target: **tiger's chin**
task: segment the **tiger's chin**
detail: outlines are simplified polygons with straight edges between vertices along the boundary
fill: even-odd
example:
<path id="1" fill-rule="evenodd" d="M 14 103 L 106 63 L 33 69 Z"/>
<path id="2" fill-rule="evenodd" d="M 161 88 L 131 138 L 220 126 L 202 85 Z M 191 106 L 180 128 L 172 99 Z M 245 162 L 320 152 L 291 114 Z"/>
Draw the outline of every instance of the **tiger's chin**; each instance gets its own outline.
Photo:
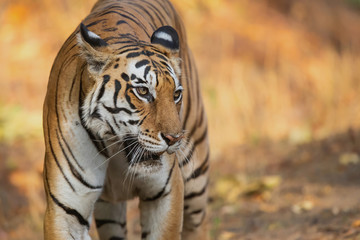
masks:
<path id="1" fill-rule="evenodd" d="M 145 160 L 147 161 L 140 162 L 133 165 L 130 165 L 128 168 L 129 171 L 134 172 L 140 174 L 145 174 L 142 176 L 146 176 L 150 174 L 159 172 L 163 168 L 163 164 L 161 161 L 157 160 L 156 161 L 152 160 Z"/>
<path id="2" fill-rule="evenodd" d="M 124 142 L 124 148 L 126 153 L 127 159 L 129 166 L 129 170 L 130 170 L 138 172 L 146 172 L 146 173 L 158 171 L 162 166 L 162 157 L 164 153 L 165 152 L 153 152 L 145 149 L 138 141 L 134 140 L 128 140 Z"/>

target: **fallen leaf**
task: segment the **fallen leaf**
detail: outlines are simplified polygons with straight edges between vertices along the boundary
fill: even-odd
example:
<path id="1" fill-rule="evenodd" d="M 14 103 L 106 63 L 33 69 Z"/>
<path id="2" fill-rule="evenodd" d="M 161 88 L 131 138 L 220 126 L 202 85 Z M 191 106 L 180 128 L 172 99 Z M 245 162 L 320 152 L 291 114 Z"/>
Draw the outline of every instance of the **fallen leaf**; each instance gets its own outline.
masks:
<path id="1" fill-rule="evenodd" d="M 360 158 L 358 154 L 357 153 L 349 152 L 348 153 L 344 153 L 340 155 L 339 159 L 339 163 L 346 166 L 352 164 L 356 164 L 360 163 Z"/>
<path id="2" fill-rule="evenodd" d="M 313 202 L 309 200 L 304 200 L 306 201 L 303 201 L 294 205 L 293 205 L 291 210 L 296 214 L 300 214 L 304 212 L 312 210 L 314 206 Z"/>
<path id="3" fill-rule="evenodd" d="M 235 234 L 231 232 L 225 232 L 221 233 L 221 234 L 219 238 L 219 240 L 230 240 L 231 238 L 235 236 Z"/>
<path id="4" fill-rule="evenodd" d="M 269 191 L 273 190 L 275 188 L 280 185 L 281 181 L 281 177 L 277 175 L 272 175 L 274 176 L 266 176 L 262 178 L 247 185 L 244 190 L 244 194 L 248 196 L 252 196 L 264 194 Z"/>
<path id="5" fill-rule="evenodd" d="M 356 220 L 352 222 L 352 227 L 354 227 L 359 228 L 360 226 L 360 219 Z"/>
<path id="6" fill-rule="evenodd" d="M 214 189 L 217 195 L 225 200 L 230 203 L 236 202 L 241 194 L 243 190 L 243 186 L 244 184 L 238 177 L 234 176 L 226 176 L 221 178 L 216 182 L 215 187 Z"/>

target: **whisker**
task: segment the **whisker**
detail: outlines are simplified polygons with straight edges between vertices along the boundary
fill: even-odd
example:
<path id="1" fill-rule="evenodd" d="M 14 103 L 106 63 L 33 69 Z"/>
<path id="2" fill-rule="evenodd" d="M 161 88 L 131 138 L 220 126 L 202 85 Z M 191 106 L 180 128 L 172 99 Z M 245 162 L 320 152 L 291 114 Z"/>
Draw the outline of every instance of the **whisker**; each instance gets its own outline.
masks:
<path id="1" fill-rule="evenodd" d="M 143 150 L 143 149 L 140 145 L 140 143 L 136 150 L 136 152 L 133 156 L 132 161 L 134 161 L 134 164 L 136 168 L 136 165 L 135 164 L 137 164 L 141 158 L 141 155 L 140 154 Z M 131 189 L 135 181 L 135 175 L 136 175 L 135 171 L 133 171 L 130 177 L 128 188 L 129 189 Z M 138 157 L 139 155 L 140 157 Z"/>
<path id="2" fill-rule="evenodd" d="M 119 137 L 119 135 L 114 135 L 116 136 L 113 136 L 107 139 L 101 139 L 103 140 L 95 139 L 91 139 L 92 141 L 99 142 L 104 141 L 108 141 L 117 137 Z"/>
<path id="3" fill-rule="evenodd" d="M 94 170 L 98 168 L 109 161 L 111 159 L 115 156 L 122 152 L 126 149 L 137 143 L 138 142 L 133 142 L 135 143 L 132 143 L 126 147 L 120 150 L 111 156 L 103 162 L 99 164 L 99 165 L 94 168 Z"/>
<path id="4" fill-rule="evenodd" d="M 93 159 L 97 157 L 100 153 L 106 150 L 112 146 L 116 144 L 117 144 L 122 141 L 121 139 L 107 146 L 101 150 L 97 152 L 97 153 L 93 158 Z"/>

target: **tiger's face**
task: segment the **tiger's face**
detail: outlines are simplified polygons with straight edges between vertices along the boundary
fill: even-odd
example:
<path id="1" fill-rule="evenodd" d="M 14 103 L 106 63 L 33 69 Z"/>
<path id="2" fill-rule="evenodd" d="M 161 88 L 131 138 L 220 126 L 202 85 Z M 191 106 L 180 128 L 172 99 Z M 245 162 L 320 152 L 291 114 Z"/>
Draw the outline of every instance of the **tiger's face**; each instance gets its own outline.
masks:
<path id="1" fill-rule="evenodd" d="M 120 151 L 125 151 L 129 161 L 130 165 L 151 163 L 152 165 L 160 160 L 163 153 L 171 154 L 177 151 L 183 143 L 184 135 L 180 118 L 180 113 L 182 104 L 183 88 L 179 80 L 180 75 L 179 60 L 176 56 L 178 49 L 178 45 L 170 45 L 178 40 L 175 30 L 166 28 L 155 32 L 151 40 L 152 44 L 143 44 L 122 49 L 114 52 L 101 51 L 101 49 L 108 46 L 99 37 L 82 26 L 80 43 L 89 66 L 89 72 L 94 84 L 89 90 L 82 107 L 84 113 L 83 119 L 87 127 L 101 139 L 111 144 L 117 150 L 109 155 L 117 154 L 120 145 Z M 101 42 L 104 46 L 91 45 L 95 40 Z"/>

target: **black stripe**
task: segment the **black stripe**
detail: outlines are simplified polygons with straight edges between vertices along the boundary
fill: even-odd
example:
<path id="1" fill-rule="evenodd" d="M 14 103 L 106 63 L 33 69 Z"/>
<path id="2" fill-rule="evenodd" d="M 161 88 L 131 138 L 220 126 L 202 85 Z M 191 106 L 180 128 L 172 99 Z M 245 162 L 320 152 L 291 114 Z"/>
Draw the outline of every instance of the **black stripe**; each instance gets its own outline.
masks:
<path id="1" fill-rule="evenodd" d="M 94 90 L 91 94 L 90 99 L 91 99 L 88 110 L 89 113 L 87 114 L 91 115 L 92 105 L 92 100 L 94 96 L 95 92 Z"/>
<path id="2" fill-rule="evenodd" d="M 134 48 L 125 49 L 127 50 L 122 50 L 122 51 L 118 53 L 120 55 L 127 52 L 132 51 L 140 50 L 139 47 L 132 47 Z M 125 46 L 128 47 L 130 46 Z M 134 46 L 136 46 L 135 44 Z"/>
<path id="3" fill-rule="evenodd" d="M 116 114 L 120 113 L 122 111 L 126 112 L 127 114 L 132 115 L 133 112 L 132 112 L 129 110 L 125 108 L 121 108 L 115 107 L 116 108 L 109 107 L 103 104 L 104 108 L 111 113 Z"/>
<path id="4" fill-rule="evenodd" d="M 48 122 L 48 135 L 50 150 L 53 157 L 58 167 L 66 181 L 74 192 L 75 192 L 75 190 L 73 186 L 70 182 L 66 175 L 65 174 L 55 154 L 55 152 L 53 148 L 52 143 L 50 136 L 50 127 Z"/>
<path id="5" fill-rule="evenodd" d="M 124 41 L 117 41 L 112 44 L 129 44 L 134 42 L 134 40 L 126 40 Z"/>
<path id="6" fill-rule="evenodd" d="M 123 20 L 118 20 L 120 21 L 117 21 L 116 25 L 125 24 L 127 24 L 127 22 Z"/>
<path id="7" fill-rule="evenodd" d="M 164 25 L 165 18 L 159 9 L 155 7 L 152 3 L 146 1 L 142 1 L 145 3 L 150 6 L 150 8 L 155 16 L 157 17 L 161 24 L 162 25 Z"/>
<path id="8" fill-rule="evenodd" d="M 204 194 L 206 191 L 208 184 L 208 182 L 206 182 L 205 186 L 198 192 L 193 192 L 189 194 L 184 197 L 184 200 L 188 200 L 193 198 L 198 197 Z"/>
<path id="9" fill-rule="evenodd" d="M 166 4 L 171 8 L 166 10 L 168 11 L 165 11 L 170 18 L 173 17 L 168 14 L 173 13 L 173 16 L 176 11 L 173 6 L 170 2 L 171 1 L 165 1 L 165 5 Z M 174 16 L 173 18 L 175 18 Z"/>
<path id="10" fill-rule="evenodd" d="M 157 57 L 160 58 L 165 61 L 168 61 L 168 59 L 164 56 L 160 54 L 156 54 Z"/>
<path id="11" fill-rule="evenodd" d="M 114 224 L 119 225 L 123 228 L 127 227 L 126 226 L 126 222 L 120 222 L 115 220 L 109 219 L 95 219 L 96 227 L 99 228 L 103 226 L 103 225 L 110 224 Z"/>
<path id="12" fill-rule="evenodd" d="M 116 10 L 121 11 L 131 16 L 131 17 L 128 16 L 124 14 L 118 13 L 120 15 L 125 18 L 129 19 L 129 20 L 134 22 L 142 28 L 146 35 L 150 38 L 150 35 L 147 33 L 145 25 L 137 18 L 138 17 L 128 11 L 125 11 L 123 7 L 119 6 L 118 7 L 115 3 L 111 8 Z"/>
<path id="13" fill-rule="evenodd" d="M 160 61 L 161 64 L 165 65 L 168 69 L 169 70 L 170 69 L 170 65 L 166 62 L 164 61 Z"/>
<path id="14" fill-rule="evenodd" d="M 109 240 L 125 240 L 125 238 L 123 237 L 112 236 Z"/>
<path id="15" fill-rule="evenodd" d="M 59 126 L 59 130 L 61 138 L 65 144 L 67 149 L 77 166 L 83 171 L 84 171 L 84 169 L 80 164 L 75 157 L 75 156 L 72 151 L 72 150 L 69 145 L 65 138 L 64 137 L 60 127 L 60 124 Z M 85 69 L 85 67 L 81 67 L 80 70 L 81 68 L 81 75 L 82 75 Z M 59 118 L 58 120 L 58 125 L 59 123 Z"/>
<path id="16" fill-rule="evenodd" d="M 139 78 L 136 78 L 137 77 L 133 74 L 132 73 L 132 77 L 135 76 L 136 80 L 137 79 L 135 83 L 142 84 L 140 83 L 145 83 L 146 85 L 147 82 Z"/>
<path id="17" fill-rule="evenodd" d="M 206 214 L 205 210 L 203 213 L 203 215 L 200 221 L 200 222 L 194 225 L 195 228 L 199 227 L 203 222 L 205 218 Z"/>
<path id="18" fill-rule="evenodd" d="M 58 141 L 59 145 L 64 156 L 66 160 L 73 175 L 84 185 L 89 188 L 94 189 L 101 189 L 102 187 L 102 185 L 96 186 L 94 186 L 90 184 L 86 181 L 83 178 L 79 173 L 74 167 L 71 163 L 69 158 L 64 149 L 62 144 L 61 143 L 59 135 L 57 129 L 56 130 L 56 134 Z"/>
<path id="19" fill-rule="evenodd" d="M 171 192 L 171 188 L 168 192 L 164 193 L 162 197 L 164 198 L 170 194 Z"/>
<path id="20" fill-rule="evenodd" d="M 140 56 L 142 54 L 139 52 L 133 52 L 128 54 L 127 53 L 126 58 L 132 58 Z"/>
<path id="21" fill-rule="evenodd" d="M 141 54 L 142 54 L 149 57 L 154 55 L 156 53 L 146 50 L 142 51 Z"/>
<path id="22" fill-rule="evenodd" d="M 108 32 L 113 32 L 118 30 L 118 28 L 114 27 L 109 27 L 111 28 L 107 28 L 103 29 L 103 31 Z"/>
<path id="23" fill-rule="evenodd" d="M 131 125 L 135 125 L 139 123 L 139 120 L 130 120 L 127 122 Z"/>
<path id="24" fill-rule="evenodd" d="M 129 77 L 126 73 L 122 73 L 121 76 L 124 80 L 128 82 L 129 81 Z"/>
<path id="25" fill-rule="evenodd" d="M 77 75 L 75 74 L 72 80 L 71 89 L 70 87 L 69 96 L 69 100 L 71 103 L 72 93 L 73 89 L 75 84 Z"/>
<path id="26" fill-rule="evenodd" d="M 199 210 L 195 210 L 189 213 L 191 215 L 202 213 L 204 210 L 202 209 L 197 209 Z"/>
<path id="27" fill-rule="evenodd" d="M 150 36 L 145 29 L 147 29 L 146 28 L 135 16 L 128 12 L 125 12 L 125 13 L 132 15 L 132 17 L 129 16 L 125 14 L 117 12 L 113 10 L 109 10 L 109 11 L 104 12 L 99 16 L 104 16 L 112 13 L 116 14 L 122 17 L 131 21 L 143 29 L 143 30 L 148 37 L 149 39 L 150 37 Z M 122 11 L 124 12 L 121 7 L 117 6 L 111 8 L 116 8 L 117 10 Z"/>
<path id="28" fill-rule="evenodd" d="M 109 82 L 110 78 L 110 76 L 108 75 L 104 75 L 103 77 L 103 81 L 98 95 L 97 100 L 98 102 L 101 99 L 105 91 L 105 85 Z"/>
<path id="29" fill-rule="evenodd" d="M 206 173 L 209 167 L 208 163 L 209 157 L 209 151 L 208 151 L 205 159 L 201 165 L 186 179 L 186 182 L 192 180 L 190 179 L 194 179 Z"/>
<path id="30" fill-rule="evenodd" d="M 153 201 L 159 199 L 163 194 L 164 193 L 167 186 L 170 180 L 173 170 L 175 166 L 175 162 L 177 161 L 174 161 L 173 165 L 170 170 L 168 177 L 164 186 L 158 193 L 151 197 L 149 197 L 142 200 L 145 201 Z"/>
<path id="31" fill-rule="evenodd" d="M 77 240 L 76 239 L 72 234 L 71 232 L 70 235 L 73 240 Z"/>
<path id="32" fill-rule="evenodd" d="M 121 84 L 116 78 L 115 83 L 115 90 L 113 98 L 114 106 L 117 107 L 117 100 L 119 92 L 121 88 Z"/>
<path id="33" fill-rule="evenodd" d="M 117 122 L 113 114 L 112 117 L 114 123 L 119 130 L 120 128 L 120 127 Z"/>
<path id="34" fill-rule="evenodd" d="M 179 165 L 181 167 L 182 167 L 188 164 L 191 160 L 191 158 L 195 149 L 195 147 L 193 144 L 192 147 L 185 158 Z"/>
<path id="35" fill-rule="evenodd" d="M 194 142 L 194 146 L 196 146 L 202 142 L 203 141 L 204 141 L 207 135 L 207 125 L 204 132 L 201 136 L 201 137 Z"/>
<path id="36" fill-rule="evenodd" d="M 68 144 L 63 135 L 61 127 L 59 115 L 58 110 L 58 88 L 60 76 L 65 65 L 66 61 L 66 59 L 62 64 L 58 73 L 57 78 L 55 93 L 55 111 L 58 127 L 61 137 L 64 141 L 67 148 L 75 161 L 75 162 L 79 167 L 80 169 L 84 170 L 80 165 L 76 159 Z M 75 191 L 73 187 L 70 183 L 70 182 L 65 175 L 63 171 L 60 167 L 60 165 L 56 158 L 54 151 L 53 151 L 51 142 L 50 141 L 50 146 L 52 150 L 53 155 L 56 161 L 58 166 L 60 169 L 66 180 L 69 184 L 73 191 Z M 68 61 L 69 63 L 73 61 L 76 58 L 77 54 L 73 55 L 71 55 L 68 59 Z M 74 35 L 70 37 L 68 38 L 71 39 L 76 36 Z M 75 46 L 73 46 L 67 51 L 70 51 Z M 50 130 L 49 132 L 49 142 L 50 140 Z M 79 69 L 83 69 L 82 67 Z M 48 126 L 49 128 L 49 124 L 48 122 Z"/>
<path id="37" fill-rule="evenodd" d="M 186 111 L 184 117 L 183 129 L 186 129 L 187 121 L 188 121 L 191 108 L 191 107 L 193 103 L 191 103 L 191 92 L 189 91 L 187 91 L 187 106 Z M 187 89 L 189 90 L 191 89 L 190 84 L 190 80 L 191 76 L 188 75 L 188 70 L 185 64 L 184 68 L 186 73 L 185 76 L 188 82 L 187 83 Z M 189 61 L 189 57 L 187 55 L 186 60 L 187 65 L 190 65 Z M 191 71 L 189 71 L 190 73 L 191 75 Z"/>
<path id="38" fill-rule="evenodd" d="M 187 136 L 188 138 L 192 138 L 192 137 L 194 134 L 196 130 L 200 128 L 203 122 L 204 118 L 204 109 L 202 108 L 200 113 L 200 117 L 198 118 L 198 122 L 196 125 L 195 123 L 192 129 L 188 135 Z"/>
<path id="39" fill-rule="evenodd" d="M 133 43 L 139 41 L 130 34 L 120 34 L 116 36 L 112 36 L 104 38 L 104 41 L 109 42 L 111 40 L 116 40 L 121 41 L 125 39 L 129 40 L 130 41 L 131 39 L 131 43 Z M 120 42 L 115 42 L 118 43 L 122 43 Z M 116 43 L 111 43 L 114 44 Z"/>
<path id="40" fill-rule="evenodd" d="M 99 110 L 97 106 L 96 106 L 94 110 L 90 115 L 92 118 L 96 118 L 100 120 L 102 120 L 100 113 L 98 112 Z"/>
<path id="41" fill-rule="evenodd" d="M 135 105 L 131 102 L 131 99 L 129 95 L 128 94 L 130 88 L 131 90 L 131 85 L 127 84 L 125 94 L 125 98 L 128 103 L 130 107 L 130 108 L 135 109 L 136 109 Z"/>
<path id="42" fill-rule="evenodd" d="M 141 67 L 150 63 L 147 59 L 143 59 L 145 60 L 142 60 L 136 63 L 135 66 L 137 68 L 141 68 Z"/>
<path id="43" fill-rule="evenodd" d="M 107 120 L 106 122 L 110 129 L 112 134 L 115 135 L 116 135 L 116 133 L 114 129 Z"/>
<path id="44" fill-rule="evenodd" d="M 79 116 L 81 123 L 83 127 L 86 131 L 90 139 L 96 148 L 99 152 L 106 157 L 109 157 L 107 153 L 107 151 L 103 151 L 104 147 L 103 149 L 104 144 L 101 139 L 101 142 L 97 141 L 96 142 L 92 140 L 97 140 L 97 139 L 94 135 L 86 126 L 84 120 L 82 107 L 81 106 L 83 102 L 83 95 L 85 95 L 82 91 L 82 76 L 80 80 L 79 92 L 78 111 Z M 103 145 L 101 146 L 99 145 Z"/>
<path id="45" fill-rule="evenodd" d="M 194 151 L 197 146 L 198 145 L 203 141 L 204 141 L 207 135 L 207 127 L 206 127 L 204 132 L 200 137 L 200 138 L 195 141 L 191 149 L 185 159 L 181 162 L 180 166 L 184 166 L 188 164 L 190 162 L 192 155 Z"/>
<path id="46" fill-rule="evenodd" d="M 152 14 L 147 11 L 147 9 L 140 5 L 132 2 L 130 1 L 126 3 L 134 6 L 146 13 L 150 19 L 150 21 L 148 23 L 152 26 L 152 30 L 155 31 L 156 29 L 156 27 L 151 23 L 155 23 L 155 19 L 153 18 Z M 137 12 L 141 15 L 138 11 Z"/>
<path id="47" fill-rule="evenodd" d="M 49 188 L 49 193 L 53 201 L 67 213 L 67 214 L 75 216 L 80 224 L 86 226 L 87 229 L 89 229 L 89 224 L 87 220 L 76 210 L 66 206 L 59 201 L 51 192 Z"/>
<path id="48" fill-rule="evenodd" d="M 149 72 L 151 68 L 151 66 L 147 66 L 144 71 L 144 75 L 143 78 L 146 79 Z"/>
<path id="49" fill-rule="evenodd" d="M 150 233 L 151 232 L 142 232 L 141 237 L 141 239 L 145 239 Z"/>
<path id="50" fill-rule="evenodd" d="M 86 25 L 87 29 L 88 28 L 92 26 L 96 25 L 101 22 L 106 21 L 106 19 L 100 19 L 102 20 L 98 20 Z"/>
<path id="51" fill-rule="evenodd" d="M 140 121 L 139 126 L 141 126 L 143 122 L 147 117 L 149 114 L 145 115 L 147 116 L 143 116 L 145 117 Z"/>
<path id="52" fill-rule="evenodd" d="M 57 205 L 63 209 L 66 213 L 70 215 L 75 216 L 80 224 L 86 226 L 88 230 L 89 228 L 89 224 L 87 220 L 76 210 L 66 206 L 62 203 L 55 197 L 51 191 L 48 181 L 46 181 L 47 187 L 48 192 L 50 196 L 55 203 Z M 48 179 L 47 172 L 46 170 L 45 173 L 45 179 Z"/>
<path id="53" fill-rule="evenodd" d="M 145 18 L 144 13 L 138 10 L 140 9 L 141 9 L 141 8 L 147 12 L 147 10 L 142 7 L 138 5 L 137 6 L 137 7 L 128 6 L 126 7 L 128 10 L 132 10 L 136 12 L 136 14 L 141 16 Z M 155 19 L 150 19 L 150 22 L 149 20 L 145 21 L 146 23 L 150 25 L 153 31 L 155 30 L 154 22 L 153 20 Z M 133 2 L 127 2 L 128 3 L 126 4 L 135 5 L 131 3 Z M 132 16 L 134 16 L 133 14 Z"/>

